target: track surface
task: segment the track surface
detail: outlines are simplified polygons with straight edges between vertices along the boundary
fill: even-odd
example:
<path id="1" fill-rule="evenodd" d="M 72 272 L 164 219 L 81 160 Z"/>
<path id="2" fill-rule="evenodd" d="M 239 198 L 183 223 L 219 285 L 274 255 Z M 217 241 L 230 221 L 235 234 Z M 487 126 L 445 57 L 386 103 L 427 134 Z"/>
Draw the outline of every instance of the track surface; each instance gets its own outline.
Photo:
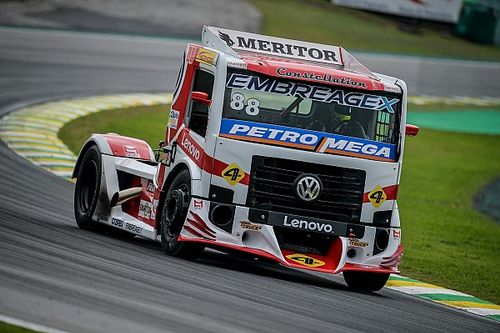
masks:
<path id="1" fill-rule="evenodd" d="M 197 263 L 165 256 L 157 244 L 138 239 L 127 241 L 108 235 L 87 232 L 77 228 L 73 218 L 72 205 L 73 185 L 30 164 L 10 151 L 0 141 L 0 313 L 58 329 L 77 332 L 196 332 L 200 331 L 223 332 L 361 332 L 446 332 L 450 331 L 475 332 L 498 332 L 500 325 L 496 322 L 388 290 L 373 294 L 358 293 L 347 290 L 340 277 L 316 275 L 248 262 L 209 251 Z M 119 37 L 78 36 L 73 34 L 0 30 L 0 113 L 4 114 L 23 104 L 71 96 L 134 91 L 155 91 L 171 89 L 184 43 Z"/>

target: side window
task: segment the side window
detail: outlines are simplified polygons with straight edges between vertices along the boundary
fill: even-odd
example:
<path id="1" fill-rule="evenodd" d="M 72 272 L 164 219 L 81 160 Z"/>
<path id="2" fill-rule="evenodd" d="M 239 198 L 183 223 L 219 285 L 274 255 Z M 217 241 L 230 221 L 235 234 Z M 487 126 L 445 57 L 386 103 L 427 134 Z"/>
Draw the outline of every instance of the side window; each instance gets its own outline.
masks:
<path id="1" fill-rule="evenodd" d="M 191 100 L 191 108 L 189 117 L 188 122 L 188 127 L 195 132 L 204 137 L 206 134 L 207 125 L 208 121 L 208 114 L 209 108 L 207 105 Z M 214 78 L 213 74 L 197 69 L 194 78 L 192 91 L 203 92 L 208 94 L 208 98 L 211 99 L 212 98 L 212 94 L 214 82 Z"/>

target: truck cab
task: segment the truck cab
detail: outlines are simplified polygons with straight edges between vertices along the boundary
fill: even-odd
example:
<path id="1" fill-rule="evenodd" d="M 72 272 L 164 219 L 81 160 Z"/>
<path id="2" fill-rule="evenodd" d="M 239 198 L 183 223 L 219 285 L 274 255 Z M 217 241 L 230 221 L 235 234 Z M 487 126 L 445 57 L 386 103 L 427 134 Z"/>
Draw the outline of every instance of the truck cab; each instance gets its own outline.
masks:
<path id="1" fill-rule="evenodd" d="M 201 45 L 187 44 L 169 112 L 165 136 L 156 159 L 146 156 L 129 157 L 113 153 L 100 163 L 109 169 L 96 185 L 108 200 L 109 205 L 97 204 L 91 215 L 94 221 L 100 215 L 104 222 L 126 230 L 127 223 L 141 229 L 141 236 L 161 241 L 167 254 L 194 258 L 207 246 L 231 252 L 240 251 L 290 267 L 335 274 L 342 273 L 348 285 L 356 289 L 375 290 L 382 288 L 390 273 L 397 273 L 403 251 L 397 196 L 402 165 L 405 135 L 416 135 L 418 128 L 406 124 L 407 87 L 403 80 L 371 72 L 341 47 L 296 41 L 212 27 L 204 27 Z M 139 152 L 144 144 L 129 142 L 128 146 Z M 96 135 L 88 141 L 96 144 L 100 137 Z"/>

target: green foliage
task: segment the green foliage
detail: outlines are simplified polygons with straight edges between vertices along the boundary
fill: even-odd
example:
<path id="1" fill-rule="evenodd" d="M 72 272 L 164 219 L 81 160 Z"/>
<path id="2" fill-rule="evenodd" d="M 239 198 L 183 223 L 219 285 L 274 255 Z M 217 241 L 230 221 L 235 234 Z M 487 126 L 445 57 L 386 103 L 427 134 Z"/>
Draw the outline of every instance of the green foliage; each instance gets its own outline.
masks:
<path id="1" fill-rule="evenodd" d="M 380 52 L 387 52 L 401 54 L 489 60 L 500 61 L 500 48 L 496 47 L 476 44 L 459 38 L 443 32 L 431 30 L 425 27 L 420 29 L 419 33 L 413 33 L 402 31 L 395 20 L 385 16 L 333 5 L 329 1 L 313 0 L 249 0 L 263 14 L 263 33 L 269 35 L 342 46 L 349 50 Z"/>

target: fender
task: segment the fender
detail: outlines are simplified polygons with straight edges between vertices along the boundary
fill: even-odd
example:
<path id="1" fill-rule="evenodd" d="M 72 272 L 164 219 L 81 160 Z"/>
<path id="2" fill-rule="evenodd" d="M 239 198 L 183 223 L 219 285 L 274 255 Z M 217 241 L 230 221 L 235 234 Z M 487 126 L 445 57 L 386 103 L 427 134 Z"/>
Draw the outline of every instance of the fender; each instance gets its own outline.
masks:
<path id="1" fill-rule="evenodd" d="M 74 168 L 72 177 L 75 178 L 77 174 L 81 161 L 81 159 L 87 149 L 93 144 L 97 145 L 102 154 L 118 157 L 121 157 L 146 161 L 155 162 L 155 158 L 154 153 L 150 146 L 144 141 L 139 139 L 127 137 L 111 133 L 106 134 L 94 134 L 86 141 L 81 150 Z"/>
<path id="2" fill-rule="evenodd" d="M 401 228 L 399 212 L 397 201 L 395 201 L 392 215 L 391 222 L 390 226 L 394 228 Z"/>
<path id="3" fill-rule="evenodd" d="M 202 190 L 201 181 L 202 172 L 200 168 L 187 156 L 178 156 L 172 166 L 173 167 L 169 170 L 173 170 L 181 166 L 187 169 L 191 176 L 191 191 L 192 195 L 199 196 L 203 194 Z M 166 187 L 169 185 L 166 180 L 163 186 Z"/>

